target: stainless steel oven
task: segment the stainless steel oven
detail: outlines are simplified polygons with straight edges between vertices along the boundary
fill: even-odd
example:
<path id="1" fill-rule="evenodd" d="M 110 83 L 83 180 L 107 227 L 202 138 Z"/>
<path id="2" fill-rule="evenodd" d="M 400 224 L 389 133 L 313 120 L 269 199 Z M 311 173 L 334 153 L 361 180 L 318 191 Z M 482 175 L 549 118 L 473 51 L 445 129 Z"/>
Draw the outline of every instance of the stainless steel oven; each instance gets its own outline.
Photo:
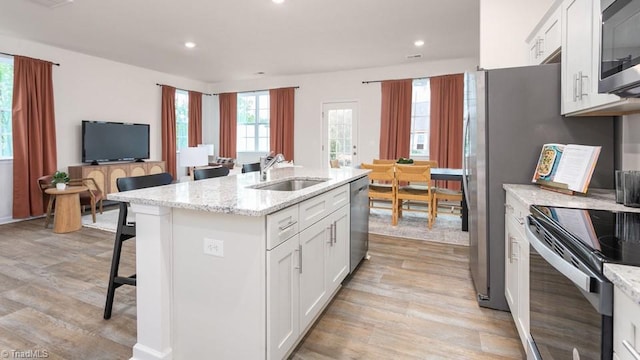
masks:
<path id="1" fill-rule="evenodd" d="M 526 231 L 530 246 L 530 334 L 533 341 L 527 350 L 528 359 L 558 360 L 563 359 L 604 359 L 609 360 L 613 358 L 613 322 L 612 318 L 613 296 L 613 286 L 603 275 L 599 261 L 583 255 L 581 242 L 575 238 L 574 233 L 589 237 L 589 229 L 582 226 L 588 218 L 588 210 L 572 209 L 532 207 L 532 215 L 528 216 Z M 564 226 L 570 227 L 570 232 Z"/>
<path id="2" fill-rule="evenodd" d="M 623 97 L 640 97 L 640 0 L 601 0 L 601 46 L 599 92 L 604 93 L 614 93 Z"/>

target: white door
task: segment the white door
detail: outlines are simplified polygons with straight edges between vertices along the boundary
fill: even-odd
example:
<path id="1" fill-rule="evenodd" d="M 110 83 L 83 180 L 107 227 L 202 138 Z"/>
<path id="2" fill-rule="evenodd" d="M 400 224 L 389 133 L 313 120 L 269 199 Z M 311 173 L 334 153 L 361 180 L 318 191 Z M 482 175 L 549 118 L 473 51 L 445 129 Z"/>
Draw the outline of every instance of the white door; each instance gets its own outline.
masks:
<path id="1" fill-rule="evenodd" d="M 340 167 L 353 167 L 359 164 L 357 155 L 358 153 L 357 122 L 358 124 L 357 102 L 335 102 L 335 103 L 323 103 L 323 167 L 328 167 L 330 160 L 338 160 Z"/>

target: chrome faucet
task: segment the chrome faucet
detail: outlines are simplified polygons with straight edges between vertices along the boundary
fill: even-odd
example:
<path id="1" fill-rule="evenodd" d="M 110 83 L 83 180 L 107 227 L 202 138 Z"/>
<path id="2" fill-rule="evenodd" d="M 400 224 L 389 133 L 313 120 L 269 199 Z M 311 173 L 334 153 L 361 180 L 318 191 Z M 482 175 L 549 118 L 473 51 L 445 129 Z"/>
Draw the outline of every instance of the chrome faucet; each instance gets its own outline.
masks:
<path id="1" fill-rule="evenodd" d="M 279 163 L 285 161 L 285 159 L 283 155 L 279 153 L 275 156 L 269 160 L 266 160 L 269 158 L 265 157 L 260 157 L 260 172 L 261 176 L 260 177 L 261 181 L 265 181 L 267 177 L 267 170 L 277 163 Z"/>

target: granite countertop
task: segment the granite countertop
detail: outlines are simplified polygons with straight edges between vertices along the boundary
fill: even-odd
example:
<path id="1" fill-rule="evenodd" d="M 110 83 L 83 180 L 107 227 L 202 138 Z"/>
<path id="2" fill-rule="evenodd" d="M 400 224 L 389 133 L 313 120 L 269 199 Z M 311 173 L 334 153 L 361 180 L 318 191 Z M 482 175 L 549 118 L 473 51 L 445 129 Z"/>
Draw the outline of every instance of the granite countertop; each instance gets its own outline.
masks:
<path id="1" fill-rule="evenodd" d="M 108 194 L 107 199 L 139 204 L 180 208 L 211 212 L 215 212 L 249 216 L 263 216 L 323 193 L 366 175 L 370 170 L 349 168 L 329 169 L 316 169 L 300 167 L 286 167 L 268 170 L 267 181 L 259 181 L 260 172 L 254 172 L 196 181 L 191 181 L 144 189 Z M 278 191 L 254 189 L 249 187 L 256 185 L 266 185 L 291 178 L 329 179 L 319 184 L 295 191 Z"/>
<path id="2" fill-rule="evenodd" d="M 548 190 L 545 190 L 536 185 L 514 184 L 504 184 L 503 188 L 528 206 L 531 205 L 539 205 L 563 207 L 605 210 L 631 212 L 640 212 L 640 208 L 627 207 L 621 204 L 615 203 L 615 190 L 609 189 L 589 189 L 587 195 L 568 195 Z"/>
<path id="3" fill-rule="evenodd" d="M 554 192 L 549 190 L 544 190 L 535 185 L 511 184 L 504 184 L 503 187 L 507 192 L 513 195 L 521 201 L 529 206 L 535 204 L 539 205 L 603 210 L 634 212 L 640 212 L 640 208 L 634 208 L 615 203 L 615 191 L 606 189 L 589 189 L 586 196 L 578 195 L 573 196 Z M 621 289 L 625 293 L 635 302 L 640 304 L 640 267 L 612 264 L 604 264 L 604 274 L 613 284 Z"/>
<path id="4" fill-rule="evenodd" d="M 640 267 L 614 264 L 604 264 L 604 273 L 607 278 L 624 293 L 631 298 L 633 302 L 640 305 Z"/>

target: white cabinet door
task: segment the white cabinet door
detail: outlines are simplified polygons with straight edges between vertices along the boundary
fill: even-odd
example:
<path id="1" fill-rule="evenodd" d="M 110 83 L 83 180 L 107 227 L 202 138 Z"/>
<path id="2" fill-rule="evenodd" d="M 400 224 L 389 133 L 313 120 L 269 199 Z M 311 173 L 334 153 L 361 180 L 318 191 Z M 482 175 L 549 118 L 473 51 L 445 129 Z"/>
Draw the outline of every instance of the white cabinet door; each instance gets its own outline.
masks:
<path id="1" fill-rule="evenodd" d="M 332 241 L 326 243 L 327 274 L 326 278 L 327 282 L 327 291 L 332 294 L 334 290 L 338 288 L 340 284 L 349 272 L 349 259 L 350 223 L 350 210 L 348 204 L 335 212 L 328 217 L 329 225 L 333 227 Z"/>
<path id="2" fill-rule="evenodd" d="M 299 322 L 299 268 L 300 264 L 298 235 L 296 235 L 273 249 L 267 252 L 267 349 L 268 359 L 282 359 L 295 343 L 300 333 Z"/>
<path id="3" fill-rule="evenodd" d="M 329 295 L 325 278 L 326 270 L 325 251 L 325 247 L 330 240 L 330 230 L 329 223 L 326 218 L 303 230 L 299 236 L 301 248 L 301 253 L 300 290 L 300 328 L 304 330 L 313 320 L 323 307 Z"/>
<path id="4" fill-rule="evenodd" d="M 562 4 L 562 32 L 563 36 L 562 53 L 562 113 L 565 114 L 574 112 L 588 107 L 590 91 L 589 81 L 591 77 L 591 61 L 593 52 L 592 45 L 593 24 L 592 17 L 592 0 L 569 0 Z"/>
<path id="5" fill-rule="evenodd" d="M 636 303 L 628 296 L 617 287 L 614 287 L 613 331 L 614 337 L 614 351 L 621 360 L 633 360 L 637 359 L 636 354 L 640 352 L 640 331 L 637 330 L 640 328 L 640 306 Z"/>
<path id="6" fill-rule="evenodd" d="M 511 215 L 507 214 L 505 217 L 505 296 L 515 322 L 518 322 L 519 312 L 519 299 L 518 295 L 519 291 L 518 280 L 518 276 L 519 264 L 518 260 L 519 244 L 516 232 Z"/>

